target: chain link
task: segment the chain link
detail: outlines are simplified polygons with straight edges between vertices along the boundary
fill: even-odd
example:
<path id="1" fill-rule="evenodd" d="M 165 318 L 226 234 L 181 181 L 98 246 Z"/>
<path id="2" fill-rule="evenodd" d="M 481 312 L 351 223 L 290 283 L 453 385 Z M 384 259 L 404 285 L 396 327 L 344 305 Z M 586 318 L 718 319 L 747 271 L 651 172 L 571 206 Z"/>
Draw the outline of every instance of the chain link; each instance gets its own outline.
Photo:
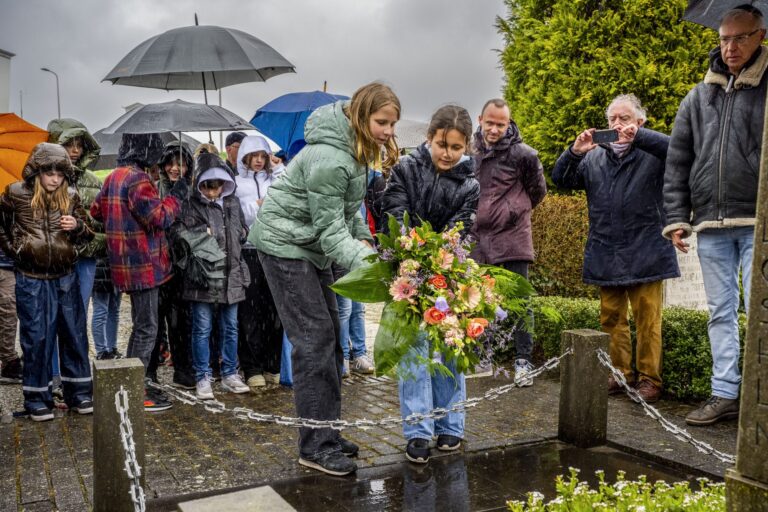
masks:
<path id="1" fill-rule="evenodd" d="M 644 409 L 647 414 L 660 423 L 663 428 L 669 432 L 678 440 L 692 445 L 700 452 L 711 455 L 723 462 L 734 465 L 736 461 L 734 456 L 717 450 L 707 443 L 693 438 L 689 432 L 664 418 L 658 410 L 644 401 L 637 391 L 628 384 L 622 372 L 613 366 L 609 355 L 602 349 L 597 349 L 597 356 L 601 364 L 607 367 L 615 379 L 626 391 L 632 400 L 640 404 Z"/>
<path id="2" fill-rule="evenodd" d="M 194 394 L 166 385 L 152 382 L 148 382 L 149 386 L 163 391 L 176 400 L 189 405 L 200 405 L 209 412 L 217 414 L 226 412 L 238 418 L 293 427 L 316 428 L 331 428 L 335 430 L 342 430 L 350 428 L 359 428 L 364 430 L 376 427 L 390 427 L 399 425 L 403 422 L 411 424 L 419 423 L 427 419 L 441 419 L 450 413 L 464 411 L 478 405 L 483 402 L 496 399 L 517 387 L 521 387 L 521 378 L 516 376 L 514 382 L 488 390 L 483 395 L 455 403 L 449 408 L 436 408 L 426 413 L 413 413 L 405 418 L 392 416 L 386 417 L 378 420 L 362 419 L 352 421 L 340 420 L 321 420 L 260 413 L 248 408 L 240 407 L 228 408 L 225 403 L 215 400 L 200 400 Z M 562 359 L 572 353 L 571 348 L 558 357 L 551 358 L 541 366 L 525 375 L 525 379 L 535 379 L 545 372 L 556 368 Z"/>
<path id="3" fill-rule="evenodd" d="M 135 512 L 145 512 L 145 495 L 140 483 L 141 469 L 136 457 L 132 426 L 128 414 L 129 403 L 128 402 L 128 395 L 122 385 L 115 395 L 115 404 L 117 412 L 120 417 L 120 423 L 119 428 L 121 441 L 125 454 L 124 469 L 131 480 L 130 493 Z"/>

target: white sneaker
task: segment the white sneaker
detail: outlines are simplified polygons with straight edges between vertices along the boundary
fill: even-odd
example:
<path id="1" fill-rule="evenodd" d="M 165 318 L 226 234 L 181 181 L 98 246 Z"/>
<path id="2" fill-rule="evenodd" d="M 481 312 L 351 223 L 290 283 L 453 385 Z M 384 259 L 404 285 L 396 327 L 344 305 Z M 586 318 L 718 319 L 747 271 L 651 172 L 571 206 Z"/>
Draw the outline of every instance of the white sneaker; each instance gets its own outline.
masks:
<path id="1" fill-rule="evenodd" d="M 343 363 L 342 374 L 342 379 L 346 379 L 350 377 L 350 367 L 349 360 L 345 359 L 344 359 Z"/>
<path id="2" fill-rule="evenodd" d="M 535 369 L 528 360 L 522 359 L 517 359 L 515 362 L 515 373 L 514 380 L 517 385 L 523 387 L 528 387 L 533 385 L 533 379 L 527 375 Z"/>
<path id="3" fill-rule="evenodd" d="M 263 372 L 262 375 L 265 381 L 265 383 L 270 384 L 275 384 L 275 385 L 279 384 L 280 380 L 280 375 L 278 372 L 277 374 L 269 372 Z"/>
<path id="4" fill-rule="evenodd" d="M 257 388 L 266 386 L 266 381 L 263 375 L 258 374 L 251 377 L 247 379 L 247 385 L 251 388 Z"/>
<path id="5" fill-rule="evenodd" d="M 196 398 L 203 400 L 214 400 L 214 395 L 212 390 L 211 381 L 207 376 L 200 380 L 196 382 Z"/>
<path id="6" fill-rule="evenodd" d="M 243 381 L 239 374 L 235 373 L 233 374 L 222 378 L 221 384 L 223 389 L 230 392 L 238 394 L 247 393 L 251 390 Z"/>
<path id="7" fill-rule="evenodd" d="M 367 355 L 364 354 L 360 356 L 351 360 L 350 363 L 350 371 L 360 374 L 374 374 L 374 367 Z"/>

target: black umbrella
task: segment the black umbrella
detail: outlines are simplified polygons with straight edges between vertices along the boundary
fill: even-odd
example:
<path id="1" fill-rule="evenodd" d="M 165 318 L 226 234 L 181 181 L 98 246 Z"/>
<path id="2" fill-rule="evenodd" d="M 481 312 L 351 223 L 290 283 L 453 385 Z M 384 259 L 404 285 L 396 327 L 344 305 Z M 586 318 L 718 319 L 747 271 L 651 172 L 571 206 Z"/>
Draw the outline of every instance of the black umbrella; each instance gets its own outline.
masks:
<path id="1" fill-rule="evenodd" d="M 102 81 L 110 81 L 115 84 L 171 90 L 214 90 L 241 83 L 265 81 L 277 75 L 295 71 L 294 66 L 268 44 L 253 36 L 239 30 L 215 26 L 201 26 L 197 25 L 173 29 L 145 41 L 128 53 Z"/>
<path id="2" fill-rule="evenodd" d="M 768 0 L 690 0 L 683 16 L 684 20 L 693 22 L 703 26 L 717 30 L 725 13 L 734 8 L 745 5 L 750 5 L 760 10 L 764 15 L 768 15 Z"/>
<path id="3" fill-rule="evenodd" d="M 222 131 L 255 130 L 253 126 L 245 120 L 228 110 L 218 106 L 187 102 L 179 99 L 169 102 L 145 105 L 132 109 L 124 114 L 102 131 L 106 134 L 129 133 L 193 132 L 198 131 Z"/>

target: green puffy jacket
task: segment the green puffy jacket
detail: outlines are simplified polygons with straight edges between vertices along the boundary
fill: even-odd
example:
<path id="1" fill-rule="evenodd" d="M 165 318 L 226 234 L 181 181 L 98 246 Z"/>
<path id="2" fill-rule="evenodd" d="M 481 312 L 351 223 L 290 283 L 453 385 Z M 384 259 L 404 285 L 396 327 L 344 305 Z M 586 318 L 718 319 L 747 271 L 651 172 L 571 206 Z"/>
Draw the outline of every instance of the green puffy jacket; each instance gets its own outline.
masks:
<path id="1" fill-rule="evenodd" d="M 49 138 L 48 142 L 64 145 L 75 138 L 80 137 L 83 144 L 83 152 L 77 162 L 73 162 L 75 169 L 75 185 L 81 200 L 82 205 L 86 212 L 89 212 L 91 204 L 102 187 L 102 183 L 95 174 L 86 169 L 97 160 L 100 152 L 100 146 L 82 123 L 74 119 L 66 118 L 52 120 L 48 125 Z M 86 245 L 79 248 L 79 257 L 100 257 L 106 255 L 106 248 L 105 237 L 102 224 L 92 219 L 88 213 L 89 220 L 95 235 L 94 239 Z"/>
<path id="2" fill-rule="evenodd" d="M 358 240 L 372 241 L 372 236 L 360 213 L 360 207 L 366 191 L 367 179 L 367 168 L 356 161 L 353 153 L 354 135 L 343 109 L 348 102 L 337 102 L 317 109 L 309 118 L 305 126 L 305 138 L 307 145 L 289 164 L 286 172 L 271 187 L 251 228 L 249 241 L 264 253 L 283 258 L 308 260 L 319 269 L 329 268 L 331 261 L 351 270 L 364 264 L 363 258 L 373 252 Z"/>

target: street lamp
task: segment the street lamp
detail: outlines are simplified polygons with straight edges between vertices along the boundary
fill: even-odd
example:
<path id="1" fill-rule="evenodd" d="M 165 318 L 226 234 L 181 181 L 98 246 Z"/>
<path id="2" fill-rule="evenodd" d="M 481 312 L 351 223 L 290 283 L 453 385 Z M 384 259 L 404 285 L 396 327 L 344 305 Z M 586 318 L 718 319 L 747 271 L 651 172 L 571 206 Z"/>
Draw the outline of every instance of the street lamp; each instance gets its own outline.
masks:
<path id="1" fill-rule="evenodd" d="M 47 68 L 44 67 L 40 70 L 51 73 L 55 76 L 56 80 L 57 103 L 57 107 L 58 117 L 60 120 L 61 116 L 60 104 L 59 83 L 59 78 L 57 74 L 53 71 Z"/>

